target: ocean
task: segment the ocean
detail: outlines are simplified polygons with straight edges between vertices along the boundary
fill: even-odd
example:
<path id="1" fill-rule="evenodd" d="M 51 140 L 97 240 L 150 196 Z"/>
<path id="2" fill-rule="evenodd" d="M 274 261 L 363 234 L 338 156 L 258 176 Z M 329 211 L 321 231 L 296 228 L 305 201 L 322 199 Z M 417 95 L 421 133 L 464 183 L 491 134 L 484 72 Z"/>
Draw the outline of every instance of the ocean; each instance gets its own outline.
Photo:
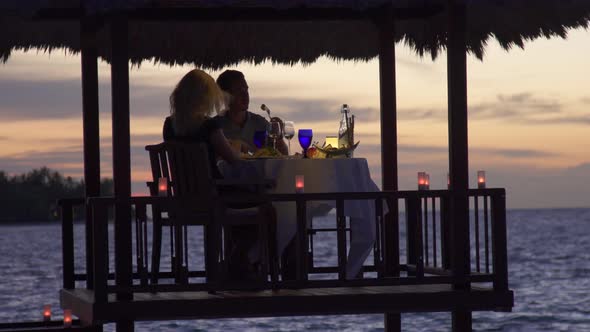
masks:
<path id="1" fill-rule="evenodd" d="M 473 315 L 473 331 L 590 331 L 590 209 L 540 209 L 536 210 L 511 210 L 507 212 L 508 232 L 509 284 L 515 295 L 515 306 L 511 313 L 489 312 L 478 312 Z M 0 225 L 0 323 L 41 320 L 43 304 L 52 305 L 55 320 L 60 318 L 58 291 L 61 286 L 61 232 L 59 224 L 28 224 L 21 225 Z M 383 331 L 383 315 L 346 315 L 272 318 L 142 322 L 136 323 L 136 331 L 365 331 Z M 407 331 L 450 331 L 451 322 L 449 313 L 402 314 L 402 330 Z M 82 239 L 83 225 L 77 224 L 75 228 L 76 236 Z M 76 251 L 81 254 L 84 242 L 76 241 Z M 104 330 L 113 331 L 115 326 L 109 323 Z M 77 261 L 84 258 L 77 254 Z"/>

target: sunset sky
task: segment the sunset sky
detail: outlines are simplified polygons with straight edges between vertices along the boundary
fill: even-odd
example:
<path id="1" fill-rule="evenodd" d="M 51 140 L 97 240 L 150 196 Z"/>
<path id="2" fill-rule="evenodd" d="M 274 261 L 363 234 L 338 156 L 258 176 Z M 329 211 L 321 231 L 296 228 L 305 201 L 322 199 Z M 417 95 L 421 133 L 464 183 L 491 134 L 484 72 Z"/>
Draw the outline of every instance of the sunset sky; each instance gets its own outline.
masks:
<path id="1" fill-rule="evenodd" d="M 508 193 L 508 207 L 515 208 L 563 207 L 590 207 L 590 32 L 580 28 L 570 32 L 568 39 L 542 39 L 527 43 L 524 50 L 514 49 L 507 52 L 491 41 L 483 61 L 470 56 L 468 60 L 470 179 L 474 185 L 477 169 L 487 170 L 488 187 L 505 187 Z M 5 64 L 0 64 L 0 120 L 4 127 L 0 134 L 0 169 L 12 174 L 25 172 L 45 165 L 77 178 L 82 176 L 82 139 L 80 57 L 59 50 L 49 54 L 42 51 L 15 52 Z M 347 103 L 357 117 L 355 136 L 361 142 L 354 156 L 369 159 L 373 179 L 380 185 L 380 174 L 378 62 L 337 62 L 324 58 L 312 65 L 292 67 L 267 63 L 260 66 L 241 64 L 233 68 L 244 72 L 250 85 L 251 111 L 258 112 L 261 103 L 268 105 L 276 116 L 295 121 L 296 128 L 313 128 L 316 141 L 323 142 L 325 136 L 337 134 L 340 104 Z M 448 165 L 446 86 L 446 60 L 444 54 L 433 62 L 430 57 L 421 58 L 401 44 L 397 46 L 398 139 L 400 189 L 416 189 L 416 172 L 425 170 L 431 174 L 431 188 L 445 188 Z M 145 145 L 161 142 L 162 119 L 169 113 L 168 96 L 176 83 L 192 66 L 174 67 L 145 63 L 130 72 L 133 193 L 146 194 L 149 167 Z M 102 177 L 111 177 L 110 66 L 102 61 L 99 65 L 101 122 Z M 298 149 L 296 137 L 291 144 L 293 150 Z M 208 71 L 215 78 L 221 71 Z"/>

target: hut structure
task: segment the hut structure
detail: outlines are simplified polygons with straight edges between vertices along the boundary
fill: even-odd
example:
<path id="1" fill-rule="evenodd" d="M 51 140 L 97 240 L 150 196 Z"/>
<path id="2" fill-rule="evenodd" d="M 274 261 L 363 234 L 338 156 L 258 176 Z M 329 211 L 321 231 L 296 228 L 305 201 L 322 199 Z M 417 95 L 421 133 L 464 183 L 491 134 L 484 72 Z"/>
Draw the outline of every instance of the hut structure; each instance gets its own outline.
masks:
<path id="1" fill-rule="evenodd" d="M 400 331 L 401 314 L 407 312 L 444 311 L 452 313 L 453 331 L 471 331 L 471 312 L 479 310 L 512 310 L 513 294 L 508 285 L 504 189 L 468 189 L 467 92 L 467 52 L 483 58 L 486 42 L 495 38 L 506 50 L 538 37 L 565 37 L 567 29 L 587 25 L 590 15 L 590 2 L 583 0 L 333 0 L 124 0 L 22 0 L 0 2 L 0 56 L 5 61 L 13 50 L 40 49 L 50 51 L 63 48 L 81 54 L 82 70 L 85 200 L 64 201 L 64 287 L 61 292 L 62 306 L 71 308 L 85 325 L 98 329 L 106 322 L 117 322 L 117 331 L 133 331 L 135 320 L 147 320 L 361 313 L 384 313 L 386 331 Z M 401 200 L 406 202 L 408 254 L 406 264 L 400 264 L 397 204 L 390 204 L 390 210 L 381 223 L 378 255 L 373 268 L 379 275 L 372 279 L 313 281 L 301 274 L 298 283 L 286 290 L 281 283 L 273 290 L 251 293 L 207 293 L 208 285 L 147 285 L 141 263 L 133 264 L 131 205 L 136 209 L 135 218 L 142 215 L 146 205 L 170 204 L 171 198 L 131 198 L 131 181 L 129 114 L 129 63 L 152 61 L 168 64 L 193 64 L 198 67 L 220 68 L 241 62 L 311 63 L 322 56 L 338 59 L 368 60 L 379 57 L 383 193 L 297 196 L 300 201 L 319 199 L 384 199 L 389 202 Z M 449 190 L 422 192 L 398 192 L 395 68 L 395 42 L 406 42 L 420 55 L 438 56 L 445 48 L 448 64 L 449 160 L 450 181 Z M 111 63 L 112 96 L 114 199 L 100 198 L 99 183 L 100 168 L 98 119 L 98 57 Z M 86 274 L 74 274 L 70 206 L 81 203 L 87 205 L 86 238 Z M 428 263 L 428 236 L 422 237 L 429 199 L 441 201 L 441 262 Z M 470 198 L 484 197 L 486 228 L 484 269 L 480 270 L 480 247 L 475 247 L 476 265 L 472 250 L 474 243 L 470 236 Z M 116 253 L 114 274 L 105 269 L 106 229 L 101 226 L 106 207 L 116 203 L 114 240 Z M 491 205 L 491 236 L 487 237 L 487 199 Z M 292 195 L 277 195 L 275 200 L 296 200 Z M 76 288 L 76 281 L 87 281 L 84 288 Z"/>

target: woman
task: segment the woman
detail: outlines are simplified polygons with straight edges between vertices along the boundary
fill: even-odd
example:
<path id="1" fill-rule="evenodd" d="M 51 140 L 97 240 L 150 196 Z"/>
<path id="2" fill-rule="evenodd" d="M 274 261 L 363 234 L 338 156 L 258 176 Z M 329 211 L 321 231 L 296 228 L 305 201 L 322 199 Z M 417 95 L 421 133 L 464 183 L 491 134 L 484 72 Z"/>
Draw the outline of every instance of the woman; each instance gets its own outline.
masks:
<path id="1" fill-rule="evenodd" d="M 233 150 L 230 144 L 224 135 L 218 119 L 210 117 L 213 113 L 217 113 L 224 108 L 229 95 L 222 91 L 211 76 L 199 69 L 194 69 L 187 73 L 178 83 L 170 96 L 170 103 L 171 115 L 166 118 L 163 132 L 164 140 L 171 140 L 206 143 L 209 155 L 210 167 L 215 178 L 221 178 L 222 176 L 217 166 L 218 157 L 231 165 L 235 169 L 243 168 L 244 165 L 237 165 L 240 159 L 239 154 Z M 232 241 L 232 247 L 229 254 L 229 261 L 230 277 L 234 279 L 257 279 L 257 257 L 249 258 L 247 253 L 254 250 L 257 238 L 257 228 L 246 225 L 239 225 L 231 227 Z M 270 204 L 237 204 L 232 208 L 243 208 L 258 207 L 258 218 L 265 219 L 274 219 L 274 210 Z M 239 187 L 226 188 L 221 189 L 221 194 L 239 191 L 249 191 Z"/>
<path id="2" fill-rule="evenodd" d="M 166 118 L 163 135 L 165 140 L 175 140 L 205 143 L 208 149 L 212 173 L 215 178 L 222 178 L 216 163 L 218 157 L 231 164 L 238 162 L 240 157 L 232 148 L 225 136 L 217 119 L 210 117 L 225 108 L 227 94 L 221 90 L 212 77 L 200 69 L 193 69 L 184 76 L 178 83 L 170 96 L 170 102 L 171 116 Z"/>

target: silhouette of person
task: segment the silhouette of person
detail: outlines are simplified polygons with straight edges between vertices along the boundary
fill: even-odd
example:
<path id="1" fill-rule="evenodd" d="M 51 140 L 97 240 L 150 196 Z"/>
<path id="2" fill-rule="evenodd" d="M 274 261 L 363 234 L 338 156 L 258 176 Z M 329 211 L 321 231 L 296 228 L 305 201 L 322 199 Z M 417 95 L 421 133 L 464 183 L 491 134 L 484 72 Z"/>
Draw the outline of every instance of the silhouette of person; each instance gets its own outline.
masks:
<path id="1" fill-rule="evenodd" d="M 249 95 L 249 87 L 243 73 L 236 70 L 226 70 L 218 76 L 217 81 L 218 86 L 230 95 L 229 107 L 225 110 L 223 114 L 218 116 L 221 125 L 225 135 L 229 139 L 236 140 L 240 140 L 248 145 L 252 151 L 256 149 L 253 143 L 253 139 L 255 131 L 264 131 L 268 129 L 269 123 L 265 118 L 260 115 L 248 111 L 250 98 Z M 278 151 L 285 155 L 288 154 L 288 148 L 281 136 L 277 141 L 276 147 Z M 271 121 L 278 121 L 283 128 L 283 121 L 275 116 Z"/>

